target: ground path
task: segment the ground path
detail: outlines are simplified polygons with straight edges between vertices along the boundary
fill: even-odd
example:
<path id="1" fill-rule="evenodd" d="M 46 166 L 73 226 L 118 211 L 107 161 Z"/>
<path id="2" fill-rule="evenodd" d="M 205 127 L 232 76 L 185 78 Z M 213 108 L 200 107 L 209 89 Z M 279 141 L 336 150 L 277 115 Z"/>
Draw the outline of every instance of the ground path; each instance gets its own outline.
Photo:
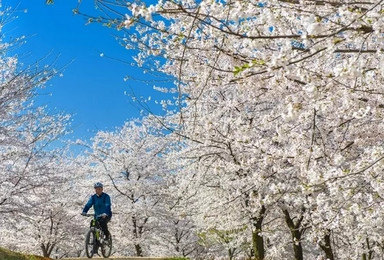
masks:
<path id="1" fill-rule="evenodd" d="M 162 257 L 118 257 L 112 256 L 108 258 L 96 257 L 91 258 L 94 259 L 103 259 L 120 260 L 164 260 L 168 258 Z M 65 258 L 60 260 L 89 260 L 89 258 L 85 257 L 81 257 L 83 258 Z"/>

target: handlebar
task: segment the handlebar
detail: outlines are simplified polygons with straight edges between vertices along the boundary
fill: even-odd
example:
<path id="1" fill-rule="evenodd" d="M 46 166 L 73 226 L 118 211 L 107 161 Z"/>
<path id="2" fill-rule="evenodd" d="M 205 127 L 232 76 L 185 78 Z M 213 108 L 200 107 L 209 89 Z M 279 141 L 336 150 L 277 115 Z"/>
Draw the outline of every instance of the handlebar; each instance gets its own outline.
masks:
<path id="1" fill-rule="evenodd" d="M 90 214 L 86 213 L 88 214 L 81 214 L 82 216 L 89 217 L 94 217 L 94 214 Z M 100 218 L 104 216 L 107 216 L 107 214 L 103 213 L 98 215 L 97 214 L 96 218 Z"/>

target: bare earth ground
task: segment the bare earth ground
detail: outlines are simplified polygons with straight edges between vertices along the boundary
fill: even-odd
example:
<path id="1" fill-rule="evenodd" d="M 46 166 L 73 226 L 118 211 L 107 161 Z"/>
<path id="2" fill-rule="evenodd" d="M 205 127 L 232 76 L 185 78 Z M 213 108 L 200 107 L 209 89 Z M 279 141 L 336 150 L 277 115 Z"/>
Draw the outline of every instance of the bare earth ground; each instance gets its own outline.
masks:
<path id="1" fill-rule="evenodd" d="M 107 259 L 116 260 L 164 260 L 169 259 L 171 258 L 157 257 L 110 257 Z M 82 258 L 66 258 L 61 260 L 88 260 L 88 258 L 84 257 Z M 94 257 L 91 259 L 105 259 L 107 258 L 98 257 Z"/>
<path id="2" fill-rule="evenodd" d="M 117 260 L 165 260 L 170 259 L 172 258 L 156 257 L 121 257 L 113 256 L 106 259 Z M 60 260 L 89 260 L 88 258 L 84 257 L 80 258 L 65 258 Z M 94 257 L 91 259 L 105 259 L 107 258 L 98 257 Z"/>

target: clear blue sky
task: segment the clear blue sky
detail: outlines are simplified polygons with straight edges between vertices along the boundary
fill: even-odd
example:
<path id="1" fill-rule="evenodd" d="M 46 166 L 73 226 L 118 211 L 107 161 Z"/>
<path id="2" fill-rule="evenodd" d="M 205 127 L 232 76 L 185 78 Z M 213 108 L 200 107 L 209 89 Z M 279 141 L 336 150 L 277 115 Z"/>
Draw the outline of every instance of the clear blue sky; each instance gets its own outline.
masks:
<path id="1" fill-rule="evenodd" d="M 16 51 L 22 61 L 26 64 L 36 61 L 48 55 L 50 58 L 42 62 L 42 64 L 50 63 L 53 59 L 57 58 L 57 67 L 67 65 L 62 77 L 57 77 L 50 81 L 47 89 L 42 90 L 42 94 L 38 99 L 38 103 L 47 105 L 51 112 L 65 112 L 73 115 L 72 129 L 75 133 L 69 137 L 76 139 L 87 139 L 93 136 L 98 130 L 112 130 L 120 126 L 127 120 L 141 116 L 139 111 L 128 96 L 124 95 L 125 90 L 129 93 L 133 90 L 137 96 L 152 96 L 152 99 L 157 99 L 151 85 L 145 85 L 137 81 L 124 81 L 125 75 L 142 77 L 141 70 L 106 57 L 118 58 L 130 62 L 132 53 L 120 46 L 114 37 L 115 31 L 96 24 L 85 25 L 86 21 L 84 17 L 72 14 L 72 9 L 78 6 L 78 0 L 56 0 L 54 5 L 45 5 L 45 0 L 2 0 L 3 8 L 9 6 L 16 8 L 17 19 L 6 25 L 2 32 L 8 37 L 27 36 L 27 42 Z M 81 11 L 93 11 L 93 0 L 83 0 Z M 152 104 L 151 108 L 156 110 L 156 106 Z M 100 57 L 100 53 L 104 53 L 104 57 Z"/>

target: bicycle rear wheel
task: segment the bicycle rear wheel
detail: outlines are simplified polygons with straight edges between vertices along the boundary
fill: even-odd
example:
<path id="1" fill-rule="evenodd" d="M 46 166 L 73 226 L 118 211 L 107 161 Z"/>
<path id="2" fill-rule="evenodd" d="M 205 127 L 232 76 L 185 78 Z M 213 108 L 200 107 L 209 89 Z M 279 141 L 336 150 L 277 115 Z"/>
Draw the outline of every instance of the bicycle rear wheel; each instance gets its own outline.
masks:
<path id="1" fill-rule="evenodd" d="M 89 230 L 86 236 L 85 245 L 86 254 L 88 258 L 92 258 L 95 253 L 97 253 L 97 243 L 96 239 L 95 234 L 92 230 Z"/>
<path id="2" fill-rule="evenodd" d="M 104 258 L 108 258 L 111 254 L 112 248 L 112 236 L 113 235 L 109 234 L 108 240 L 103 241 L 103 242 L 101 246 L 101 251 L 102 255 Z"/>

